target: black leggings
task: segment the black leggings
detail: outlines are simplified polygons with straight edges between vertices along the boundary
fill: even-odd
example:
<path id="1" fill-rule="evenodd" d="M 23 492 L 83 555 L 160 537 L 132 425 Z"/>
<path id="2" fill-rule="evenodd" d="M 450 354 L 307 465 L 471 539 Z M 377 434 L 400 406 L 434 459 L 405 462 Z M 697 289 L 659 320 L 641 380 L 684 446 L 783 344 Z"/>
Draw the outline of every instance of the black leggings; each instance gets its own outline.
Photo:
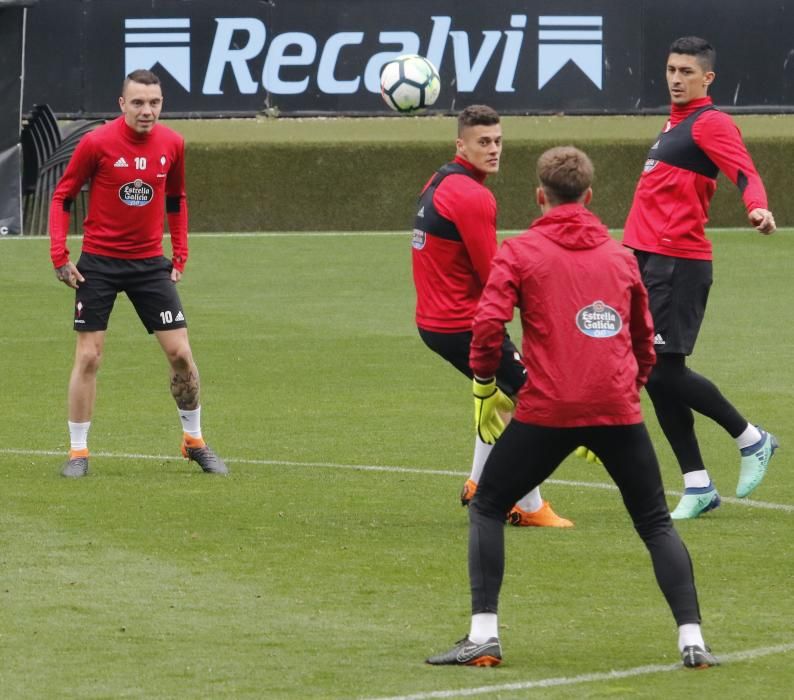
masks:
<path id="1" fill-rule="evenodd" d="M 651 399 L 660 425 L 673 450 L 683 474 L 705 469 L 694 429 L 694 410 L 718 423 L 734 438 L 741 434 L 747 425 L 747 421 L 721 393 L 711 381 L 687 368 L 684 354 L 659 354 L 646 388 Z"/>
<path id="2" fill-rule="evenodd" d="M 504 570 L 504 525 L 506 514 L 518 498 L 546 480 L 565 457 L 579 445 L 585 445 L 599 456 L 618 488 L 637 532 L 649 551 L 657 581 L 678 624 L 699 623 L 700 617 L 691 561 L 687 550 L 673 526 L 666 503 L 658 463 L 644 424 L 577 428 L 549 428 L 523 423 L 514 419 L 496 443 L 487 461 L 475 496 L 470 505 L 469 566 L 473 613 L 496 612 Z"/>

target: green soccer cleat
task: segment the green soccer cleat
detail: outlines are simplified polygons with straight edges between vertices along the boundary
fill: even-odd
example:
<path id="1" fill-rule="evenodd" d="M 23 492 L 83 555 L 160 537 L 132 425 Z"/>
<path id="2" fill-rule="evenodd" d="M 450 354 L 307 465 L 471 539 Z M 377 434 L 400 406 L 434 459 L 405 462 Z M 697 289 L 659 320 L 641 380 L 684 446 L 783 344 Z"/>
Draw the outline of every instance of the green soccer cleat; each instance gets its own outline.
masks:
<path id="1" fill-rule="evenodd" d="M 467 636 L 457 642 L 452 649 L 444 653 L 426 659 L 426 663 L 432 665 L 462 665 L 484 667 L 498 666 L 502 662 L 501 648 L 498 638 L 493 637 L 480 644 L 473 642 Z"/>
<path id="2" fill-rule="evenodd" d="M 719 494 L 711 482 L 706 487 L 686 488 L 680 501 L 676 507 L 671 513 L 671 518 L 674 520 L 693 519 L 698 517 L 702 514 L 715 509 L 720 506 L 721 500 Z"/>
<path id="3" fill-rule="evenodd" d="M 736 497 L 743 498 L 749 496 L 752 492 L 762 481 L 766 473 L 770 461 L 779 444 L 774 435 L 759 428 L 762 437 L 757 443 L 751 446 L 741 449 L 741 457 L 740 474 L 736 490 Z"/>

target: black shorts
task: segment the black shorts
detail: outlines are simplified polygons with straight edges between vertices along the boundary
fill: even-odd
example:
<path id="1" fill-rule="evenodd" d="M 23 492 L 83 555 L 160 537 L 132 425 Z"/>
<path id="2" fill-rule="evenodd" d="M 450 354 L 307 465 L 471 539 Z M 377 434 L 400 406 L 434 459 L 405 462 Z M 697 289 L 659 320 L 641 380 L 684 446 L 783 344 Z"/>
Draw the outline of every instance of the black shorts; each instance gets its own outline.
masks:
<path id="1" fill-rule="evenodd" d="M 705 313 L 709 292 L 712 282 L 712 261 L 679 258 L 640 251 L 635 251 L 644 283 L 648 292 L 650 311 L 653 319 L 655 336 L 654 345 L 657 354 L 673 353 L 688 355 L 692 353 Z"/>
<path id="2" fill-rule="evenodd" d="M 185 316 L 175 283 L 170 278 L 172 263 L 162 256 L 133 260 L 82 253 L 76 266 L 85 279 L 75 293 L 74 330 L 84 332 L 107 330 L 110 315 L 119 292 L 126 293 L 148 333 L 187 327 Z"/>
<path id="3" fill-rule="evenodd" d="M 474 375 L 469 365 L 469 351 L 473 335 L 472 332 L 444 333 L 430 331 L 418 328 L 420 336 L 428 347 L 450 363 L 467 377 L 473 379 Z M 506 333 L 502 346 L 502 355 L 499 368 L 496 373 L 497 386 L 508 396 L 516 396 L 519 390 L 526 380 L 526 370 L 523 365 L 519 352 Z"/>

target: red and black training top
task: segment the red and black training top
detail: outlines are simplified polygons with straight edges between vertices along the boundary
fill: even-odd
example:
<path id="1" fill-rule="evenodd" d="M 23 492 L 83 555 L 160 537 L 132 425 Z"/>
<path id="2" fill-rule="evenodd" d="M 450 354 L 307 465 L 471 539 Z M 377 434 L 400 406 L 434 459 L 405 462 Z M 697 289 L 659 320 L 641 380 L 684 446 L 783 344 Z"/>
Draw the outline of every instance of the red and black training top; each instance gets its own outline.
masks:
<path id="1" fill-rule="evenodd" d="M 129 127 L 122 116 L 85 135 L 78 145 L 53 195 L 49 224 L 52 263 L 57 268 L 69 261 L 66 237 L 69 229 L 70 205 L 86 181 L 90 180 L 88 213 L 84 222 L 83 252 L 124 259 L 140 259 L 163 255 L 162 239 L 166 212 L 171 238 L 174 267 L 182 272 L 188 256 L 187 232 L 188 226 L 184 170 L 184 141 L 181 135 L 158 123 L 149 134 L 139 134 Z"/>
<path id="2" fill-rule="evenodd" d="M 683 106 L 672 105 L 670 119 L 650 150 L 635 192 L 633 203 L 625 225 L 623 244 L 634 249 L 675 257 L 703 260 L 712 260 L 712 246 L 705 233 L 710 203 L 716 190 L 717 172 L 722 171 L 739 189 L 748 213 L 756 208 L 767 208 L 767 198 L 763 184 L 743 141 L 740 131 L 730 116 L 714 108 L 711 98 L 706 97 L 694 100 Z"/>
<path id="3" fill-rule="evenodd" d="M 492 193 L 483 185 L 486 175 L 459 156 L 435 173 L 426 184 L 419 198 L 412 239 L 412 254 L 413 274 L 417 297 L 416 322 L 419 328 L 433 332 L 450 333 L 469 331 L 497 249 L 496 226 L 496 202 Z"/>

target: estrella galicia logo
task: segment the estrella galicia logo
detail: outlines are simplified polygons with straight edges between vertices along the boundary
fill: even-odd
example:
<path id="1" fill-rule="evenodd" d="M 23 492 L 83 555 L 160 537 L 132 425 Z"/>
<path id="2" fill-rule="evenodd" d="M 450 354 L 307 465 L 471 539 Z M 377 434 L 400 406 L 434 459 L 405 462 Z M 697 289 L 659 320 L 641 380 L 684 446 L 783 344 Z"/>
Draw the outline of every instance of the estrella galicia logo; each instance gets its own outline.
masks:
<path id="1" fill-rule="evenodd" d="M 190 18 L 125 19 L 125 75 L 136 69 L 151 69 L 157 64 L 169 72 L 186 91 L 190 92 Z"/>
<path id="2" fill-rule="evenodd" d="M 411 244 L 414 249 L 419 250 L 424 249 L 426 242 L 426 232 L 419 229 L 413 229 L 412 240 Z"/>
<path id="3" fill-rule="evenodd" d="M 596 338 L 605 338 L 612 337 L 618 334 L 622 327 L 622 319 L 615 309 L 609 306 L 602 301 L 595 301 L 590 305 L 580 309 L 576 315 L 576 326 L 585 335 Z"/>
<path id="4" fill-rule="evenodd" d="M 119 188 L 119 196 L 120 200 L 129 206 L 145 206 L 151 202 L 153 198 L 154 191 L 152 187 L 140 179 L 126 183 Z"/>

